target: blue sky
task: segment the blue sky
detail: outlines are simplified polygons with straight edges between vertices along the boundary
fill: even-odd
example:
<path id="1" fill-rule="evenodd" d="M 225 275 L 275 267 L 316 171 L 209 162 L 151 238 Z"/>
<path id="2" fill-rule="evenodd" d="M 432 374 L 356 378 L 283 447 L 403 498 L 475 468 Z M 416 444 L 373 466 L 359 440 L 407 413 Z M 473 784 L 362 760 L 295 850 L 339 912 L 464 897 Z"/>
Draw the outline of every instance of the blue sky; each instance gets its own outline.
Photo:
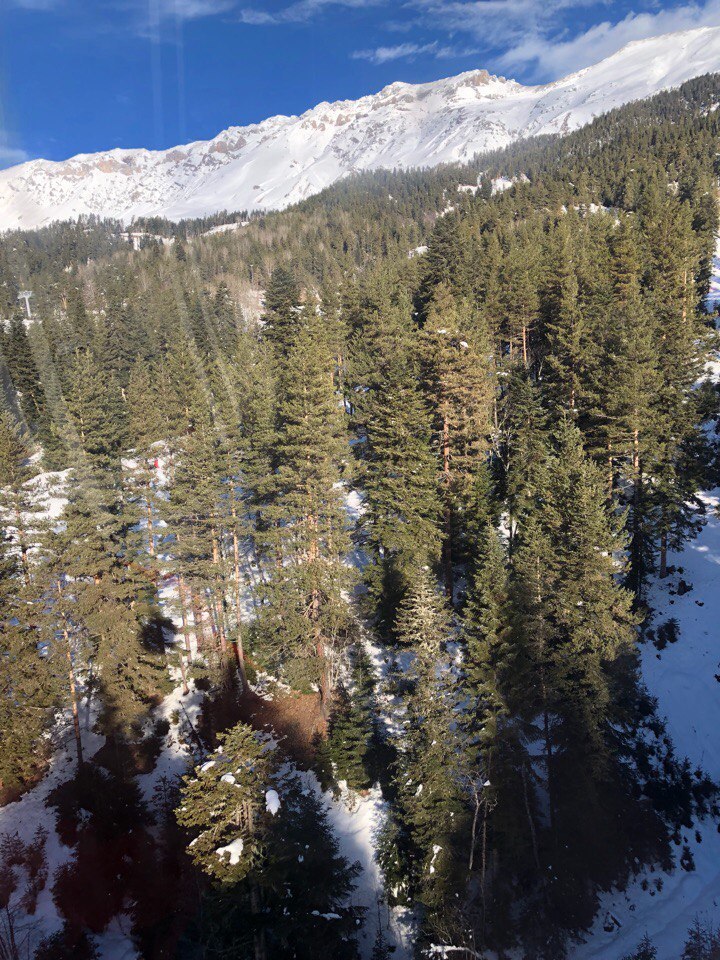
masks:
<path id="1" fill-rule="evenodd" d="M 181 0 L 0 0 L 0 167 L 34 157 L 57 159 L 116 146 L 161 148 L 191 140 L 210 138 L 227 126 L 258 121 L 277 113 L 299 113 L 323 100 L 355 98 L 395 80 L 422 82 L 481 66 L 528 83 L 551 80 L 603 58 L 631 40 L 700 25 L 720 25 L 720 0 L 669 3 L 659 0 Z"/>

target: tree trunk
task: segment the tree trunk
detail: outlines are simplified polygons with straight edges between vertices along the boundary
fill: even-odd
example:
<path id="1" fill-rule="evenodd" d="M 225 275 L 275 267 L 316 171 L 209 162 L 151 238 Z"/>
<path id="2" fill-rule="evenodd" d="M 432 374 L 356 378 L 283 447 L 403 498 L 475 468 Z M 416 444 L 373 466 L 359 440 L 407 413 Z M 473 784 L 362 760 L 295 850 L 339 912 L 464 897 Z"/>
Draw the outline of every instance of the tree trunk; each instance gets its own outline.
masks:
<path id="1" fill-rule="evenodd" d="M 182 682 L 182 692 L 183 696 L 189 695 L 189 688 L 187 680 L 187 676 L 185 660 L 181 653 L 179 659 Z"/>
<path id="2" fill-rule="evenodd" d="M 68 683 L 73 721 L 73 727 L 78 763 L 78 771 L 82 770 L 84 762 L 78 704 L 76 680 L 72 658 L 72 643 L 64 615 L 63 616 L 63 635 L 67 664 Z M 56 585 L 58 596 L 62 599 L 62 590 L 59 580 Z"/>
<path id="3" fill-rule="evenodd" d="M 550 832 L 556 840 L 555 830 L 556 828 L 556 822 L 552 771 L 553 761 L 552 745 L 551 743 L 549 717 L 547 709 L 543 708 L 543 729 L 545 744 L 546 771 L 549 806 Z M 543 679 L 543 698 L 545 698 L 545 685 Z"/>
<path id="4" fill-rule="evenodd" d="M 529 828 L 535 863 L 539 875 L 541 875 L 541 871 L 535 827 L 530 806 L 527 782 L 527 773 L 524 763 L 521 769 L 521 773 L 523 785 L 524 802 Z"/>
<path id="5" fill-rule="evenodd" d="M 184 580 L 181 574 L 178 577 L 178 589 L 180 604 L 181 617 L 183 629 L 185 648 L 190 660 L 192 660 L 192 651 L 187 613 L 186 608 L 186 600 Z M 197 635 L 196 642 L 197 644 Z"/>
<path id="6" fill-rule="evenodd" d="M 267 956 L 265 937 L 265 931 L 262 929 L 254 933 L 254 960 L 266 960 Z M 261 912 L 259 894 L 257 886 L 253 885 L 251 896 L 251 914 L 257 915 Z"/>
<path id="7" fill-rule="evenodd" d="M 152 505 L 148 492 L 146 495 L 146 506 L 148 530 L 148 549 L 150 556 L 155 556 L 154 527 Z"/>
<path id="8" fill-rule="evenodd" d="M 641 573 L 642 559 L 642 550 L 641 539 L 642 535 L 640 522 L 641 486 L 641 476 L 639 446 L 639 430 L 635 429 L 633 435 L 633 453 L 632 457 L 633 477 L 633 516 L 631 550 L 633 583 L 637 601 L 641 599 L 641 591 L 642 577 Z"/>
<path id="9" fill-rule="evenodd" d="M 481 878 L 480 883 L 481 889 L 482 911 L 482 936 L 485 937 L 486 913 L 486 887 L 487 865 L 487 833 L 488 811 L 488 802 L 483 803 L 483 820 L 481 858 Z"/>
<path id="10" fill-rule="evenodd" d="M 447 416 L 443 416 L 442 445 L 443 473 L 445 488 L 444 531 L 443 556 L 442 560 L 445 590 L 447 596 L 452 602 L 454 590 L 452 547 L 452 531 L 453 533 L 451 494 L 451 463 L 450 430 Z"/>
<path id="11" fill-rule="evenodd" d="M 471 836 L 470 853 L 468 865 L 468 872 L 472 871 L 474 863 L 474 858 L 477 822 L 480 808 L 480 793 L 476 787 L 473 792 L 474 809 L 471 832 Z"/>
<path id="12" fill-rule="evenodd" d="M 78 764 L 78 770 L 82 769 L 84 763 L 77 697 L 76 684 L 69 637 L 65 630 L 66 650 L 66 655 L 68 663 L 68 679 L 71 701 L 74 734 Z"/>
<path id="13" fill-rule="evenodd" d="M 233 554 L 236 612 L 236 638 L 234 644 L 234 651 L 244 691 L 248 688 L 241 631 L 241 586 L 239 540 L 237 532 L 237 515 L 235 499 L 231 494 L 231 509 L 233 524 L 232 536 L 233 540 Z"/>
<path id="14" fill-rule="evenodd" d="M 660 545 L 660 569 L 659 574 L 662 579 L 667 578 L 667 566 L 668 536 L 666 530 L 663 530 L 661 534 Z"/>

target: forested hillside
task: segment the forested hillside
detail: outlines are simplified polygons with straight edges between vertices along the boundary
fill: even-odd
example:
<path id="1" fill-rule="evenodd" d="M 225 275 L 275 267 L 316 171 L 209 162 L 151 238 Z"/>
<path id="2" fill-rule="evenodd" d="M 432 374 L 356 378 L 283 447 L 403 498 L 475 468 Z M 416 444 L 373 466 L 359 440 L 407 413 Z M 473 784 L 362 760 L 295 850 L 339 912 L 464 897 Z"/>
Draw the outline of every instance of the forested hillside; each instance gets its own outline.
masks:
<path id="1" fill-rule="evenodd" d="M 0 237 L 0 628 L 0 834 L 0 958 L 253 958 L 520 957 L 562 960 L 587 940 L 606 892 L 695 869 L 685 832 L 714 827 L 720 815 L 717 785 L 674 741 L 641 670 L 642 651 L 687 643 L 681 624 L 656 602 L 663 584 L 687 593 L 676 556 L 704 528 L 718 477 L 715 305 L 708 301 L 717 229 L 720 77 L 712 76 L 610 114 L 562 139 L 527 141 L 463 167 L 357 176 L 283 213 L 175 224 L 154 220 L 125 231 L 117 222 L 83 221 Z M 690 933 L 685 960 L 716 957 L 720 938 L 702 923 Z M 668 960 L 648 938 L 633 957 Z M 32 289 L 30 320 L 16 297 Z"/>

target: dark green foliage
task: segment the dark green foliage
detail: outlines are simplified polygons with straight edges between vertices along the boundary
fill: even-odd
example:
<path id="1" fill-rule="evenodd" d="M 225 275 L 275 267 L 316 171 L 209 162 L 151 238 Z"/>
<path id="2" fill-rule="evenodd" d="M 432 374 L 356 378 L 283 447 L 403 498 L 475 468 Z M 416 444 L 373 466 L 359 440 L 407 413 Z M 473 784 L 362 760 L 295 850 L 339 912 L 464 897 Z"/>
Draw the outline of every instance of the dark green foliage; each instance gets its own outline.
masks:
<path id="1" fill-rule="evenodd" d="M 263 814 L 262 857 L 243 876 L 233 873 L 225 875 L 221 885 L 207 891 L 193 925 L 187 930 L 178 952 L 179 957 L 232 957 L 253 959 L 258 956 L 310 960 L 320 952 L 342 960 L 357 960 L 355 934 L 360 912 L 346 905 L 359 869 L 340 856 L 325 813 L 313 791 L 304 789 L 296 778 L 275 783 L 281 799 L 281 807 L 275 815 Z"/>
<path id="2" fill-rule="evenodd" d="M 43 443 L 50 439 L 50 421 L 45 392 L 22 315 L 15 312 L 11 317 L 7 330 L 0 330 L 0 357 L 6 365 L 19 406 L 29 427 Z"/>
<path id="3" fill-rule="evenodd" d="M 343 644 L 350 618 L 342 594 L 352 579 L 344 560 L 349 547 L 347 518 L 344 510 L 342 480 L 347 453 L 344 418 L 334 379 L 335 363 L 331 343 L 314 304 L 305 304 L 296 317 L 297 326 L 281 367 L 278 387 L 277 428 L 273 450 L 274 474 L 261 515 L 262 526 L 256 536 L 273 570 L 266 589 L 270 604 L 262 612 L 263 641 L 274 664 L 280 666 L 289 659 L 317 658 L 322 697 L 327 697 L 326 656 Z"/>
<path id="4" fill-rule="evenodd" d="M 634 952 L 622 958 L 622 960 L 656 960 L 657 955 L 657 951 L 648 935 L 646 934 Z"/>
<path id="5" fill-rule="evenodd" d="M 351 692 L 342 684 L 337 688 L 328 726 L 328 752 L 334 766 L 336 779 L 346 781 L 350 788 L 359 790 L 368 788 L 371 784 L 371 754 L 373 734 L 373 684 L 366 655 L 358 653 L 354 659 L 351 681 Z"/>
<path id="6" fill-rule="evenodd" d="M 2 638 L 0 657 L 0 719 L 4 744 L 0 756 L 0 789 L 13 791 L 31 781 L 45 759 L 48 746 L 43 736 L 51 719 L 51 710 L 57 703 L 57 691 L 47 657 L 43 651 L 31 604 L 36 597 L 37 556 L 33 557 L 33 548 L 38 538 L 39 519 L 30 483 L 36 472 L 28 460 L 30 450 L 9 414 L 0 413 L 0 634 Z"/>
<path id="7" fill-rule="evenodd" d="M 361 481 L 367 497 L 367 508 L 362 521 L 371 555 L 366 577 L 385 626 L 389 628 L 395 606 L 408 588 L 418 567 L 438 562 L 441 548 L 440 528 L 441 508 L 439 481 L 439 458 L 434 450 L 428 406 L 418 383 L 421 368 L 418 347 L 413 341 L 408 303 L 402 302 L 396 306 L 382 299 L 369 309 L 363 334 L 352 363 L 354 417 L 360 440 L 355 449 L 361 459 Z"/>
<path id="8" fill-rule="evenodd" d="M 240 213 L 175 225 L 156 217 L 139 225 L 151 234 L 137 251 L 121 240 L 119 224 L 89 220 L 0 237 L 0 307 L 12 318 L 18 289 L 32 287 L 35 318 L 28 329 L 17 314 L 2 332 L 0 458 L 3 539 L 0 561 L 0 719 L 14 746 L 0 761 L 3 788 L 27 785 L 43 762 L 46 722 L 58 704 L 71 712 L 91 693 L 108 741 L 98 757 L 111 774 L 82 763 L 82 726 L 76 724 L 79 776 L 57 794 L 61 831 L 76 847 L 53 887 L 70 926 L 48 949 L 93 951 L 81 933 L 102 929 L 116 912 L 130 910 L 141 953 L 196 958 L 355 957 L 355 914 L 346 906 L 355 870 L 341 859 L 318 799 L 279 772 L 252 729 L 231 725 L 255 713 L 247 682 L 269 668 L 302 694 L 288 699 L 318 711 L 315 744 L 324 784 L 342 778 L 358 790 L 380 782 L 389 816 L 378 847 L 390 899 L 416 906 L 422 940 L 556 959 L 593 917 L 599 893 L 646 864 L 671 865 L 669 832 L 717 802 L 708 778 L 676 758 L 640 682 L 636 644 L 646 583 L 704 522 L 697 491 L 708 479 L 716 391 L 695 388 L 714 338 L 703 309 L 718 218 L 716 193 L 720 79 L 708 77 L 612 113 L 565 137 L 523 143 L 458 166 L 357 176 L 287 211 L 249 217 L 242 230 L 203 236 L 209 226 L 242 218 Z M 226 724 L 235 785 L 207 768 L 188 781 L 182 802 L 169 789 L 155 847 L 131 777 L 152 762 L 166 733 L 150 714 L 167 684 L 167 662 L 208 693 L 203 727 L 212 737 Z M 362 655 L 355 655 L 350 557 L 363 567 L 363 607 L 397 656 L 377 695 Z M 28 456 L 40 449 L 68 475 L 64 517 L 43 532 L 31 514 Z M 172 626 L 157 613 L 161 585 L 184 642 L 183 658 L 164 649 Z M 181 829 L 166 814 L 179 801 L 182 825 L 200 838 L 186 859 Z M 216 855 L 242 828 L 246 861 Z M 165 892 L 146 889 L 158 862 L 169 878 Z M 283 802 L 276 816 L 265 808 L 265 791 L 277 788 Z M 492 177 L 515 177 L 514 189 L 492 196 Z M 378 703 L 397 716 L 391 734 L 377 721 Z M 671 622 L 657 629 L 657 645 L 675 641 Z M 712 935 L 696 932 L 693 947 L 714 949 Z M 265 289 L 263 323 L 253 320 L 261 288 Z M 457 193 L 482 175 L 478 193 Z"/>
<path id="9" fill-rule="evenodd" d="M 720 932 L 706 922 L 702 923 L 698 918 L 689 931 L 682 955 L 681 960 L 718 960 L 720 956 Z"/>
<path id="10" fill-rule="evenodd" d="M 445 652 L 446 645 L 453 637 L 452 623 L 447 606 L 427 569 L 418 572 L 416 580 L 400 606 L 395 628 L 399 642 L 410 647 L 414 655 L 412 674 L 414 685 L 408 699 L 408 723 L 403 746 L 399 754 L 397 781 L 401 820 L 410 837 L 409 865 L 413 876 L 414 896 L 431 910 L 454 892 L 464 857 L 459 845 L 467 827 L 462 783 L 466 770 L 462 740 L 454 720 L 457 693 L 454 689 L 452 671 Z"/>
<path id="11" fill-rule="evenodd" d="M 67 925 L 61 931 L 42 939 L 35 951 L 33 960 L 99 960 L 100 955 L 93 938 L 84 931 L 75 931 Z"/>
<path id="12" fill-rule="evenodd" d="M 271 275 L 265 295 L 266 321 L 272 342 L 280 353 L 286 352 L 292 343 L 301 319 L 300 292 L 295 274 L 291 270 L 279 265 Z"/>

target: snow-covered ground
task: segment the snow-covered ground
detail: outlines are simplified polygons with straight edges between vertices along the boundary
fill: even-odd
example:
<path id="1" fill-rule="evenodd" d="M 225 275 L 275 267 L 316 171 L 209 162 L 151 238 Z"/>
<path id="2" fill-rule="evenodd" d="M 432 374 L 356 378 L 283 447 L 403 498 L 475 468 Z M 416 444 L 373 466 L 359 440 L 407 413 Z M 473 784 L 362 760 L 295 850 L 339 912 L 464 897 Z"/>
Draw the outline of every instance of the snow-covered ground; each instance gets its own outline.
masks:
<path id="1" fill-rule="evenodd" d="M 46 806 L 46 800 L 54 789 L 74 775 L 77 763 L 71 726 L 65 717 L 54 734 L 63 744 L 54 755 L 46 775 L 40 783 L 17 801 L 0 808 L 0 834 L 16 835 L 26 844 L 31 842 L 36 830 L 42 826 L 47 832 L 45 848 L 48 870 L 48 880 L 38 898 L 36 910 L 32 916 L 19 915 L 17 920 L 18 940 L 28 936 L 32 954 L 40 939 L 62 929 L 63 921 L 54 904 L 51 892 L 54 874 L 72 856 L 72 848 L 63 845 L 56 831 L 54 810 Z M 136 960 L 137 954 L 125 927 L 124 918 L 118 917 L 98 939 L 102 960 Z M 82 733 L 85 758 L 90 759 L 104 744 L 105 738 L 93 732 L 91 718 L 87 718 L 87 711 L 82 709 L 81 714 L 85 717 Z M 17 897 L 10 901 L 11 909 L 17 906 Z"/>
<path id="2" fill-rule="evenodd" d="M 660 715 L 664 717 L 679 757 L 687 756 L 692 763 L 720 783 L 720 565 L 720 521 L 714 511 L 720 504 L 720 489 L 702 497 L 708 508 L 709 521 L 697 539 L 681 553 L 670 557 L 669 562 L 684 571 L 655 584 L 648 600 L 655 610 L 654 625 L 659 625 L 674 617 L 679 625 L 679 639 L 660 651 L 647 641 L 642 654 L 643 675 L 651 694 L 657 698 Z M 688 931 L 696 917 L 720 925 L 720 834 L 717 823 L 710 818 L 681 833 L 683 843 L 687 843 L 695 862 L 695 870 L 688 872 L 679 866 L 672 874 L 646 872 L 628 887 L 626 891 L 605 896 L 595 926 L 587 943 L 570 950 L 574 960 L 616 960 L 633 949 L 647 932 L 657 948 L 659 960 L 678 960 Z M 602 927 L 609 913 L 620 925 L 608 934 Z M 693 588 L 680 596 L 677 589 L 680 578 Z M 654 883 L 661 878 L 663 888 L 658 891 Z M 643 880 L 650 881 L 644 891 Z"/>
<path id="3" fill-rule="evenodd" d="M 650 693 L 657 699 L 659 715 L 664 719 L 678 758 L 688 757 L 694 769 L 700 769 L 715 782 L 720 784 L 720 514 L 720 488 L 702 495 L 708 521 L 698 536 L 679 553 L 669 554 L 668 563 L 677 570 L 665 580 L 654 580 L 647 600 L 654 612 L 652 625 L 655 629 L 672 618 L 678 622 L 678 640 L 659 650 L 648 640 L 642 650 L 642 674 Z M 685 843 L 691 852 L 696 869 L 687 872 L 679 864 L 672 874 L 646 871 L 623 891 L 609 894 L 602 899 L 597 921 L 586 943 L 571 949 L 572 960 L 616 960 L 635 948 L 646 932 L 657 948 L 657 960 L 678 960 L 689 928 L 696 919 L 720 927 L 720 824 L 709 818 L 681 832 L 681 846 L 675 849 L 677 861 Z M 718 239 L 708 304 L 712 308 L 720 296 L 720 243 Z M 707 376 L 720 383 L 720 356 L 707 366 Z M 678 594 L 680 580 L 692 589 Z M 606 924 L 615 926 L 611 933 L 603 929 Z"/>
<path id="4" fill-rule="evenodd" d="M 654 582 L 648 600 L 654 611 L 654 628 L 673 618 L 679 623 L 679 639 L 660 650 L 648 641 L 642 651 L 643 675 L 679 755 L 720 783 L 720 516 L 720 489 L 704 494 L 708 521 L 696 540 L 668 561 L 676 570 L 667 580 Z M 646 932 L 658 948 L 658 960 L 678 960 L 689 927 L 697 917 L 720 926 L 720 829 L 711 818 L 682 832 L 681 845 L 687 844 L 694 859 L 695 870 L 647 871 L 622 891 L 604 895 L 595 925 L 583 943 L 570 947 L 571 960 L 615 960 L 633 950 Z M 343 789 L 338 797 L 322 791 L 313 773 L 305 773 L 308 787 L 318 792 L 344 856 L 362 866 L 352 900 L 367 911 L 359 939 L 363 960 L 369 960 L 378 923 L 382 922 L 388 941 L 396 946 L 395 960 L 408 960 L 412 954 L 412 917 L 408 911 L 388 908 L 384 901 L 382 876 L 376 859 L 376 838 L 388 813 L 378 785 L 362 796 Z M 53 874 L 73 853 L 61 844 L 54 826 L 54 813 L 44 805 L 51 790 L 74 773 L 74 748 L 66 717 L 54 732 L 59 747 L 43 780 L 16 802 L 0 808 L 0 834 L 16 834 L 27 844 L 40 824 L 47 829 L 48 883 L 40 894 L 35 915 L 23 921 L 33 932 L 34 942 L 63 926 L 51 898 Z M 176 686 L 154 712 L 153 719 L 167 718 L 171 725 L 153 771 L 137 778 L 146 802 L 153 804 L 155 787 L 163 776 L 172 779 L 184 774 L 190 754 L 190 726 L 196 723 L 203 696 L 190 684 L 190 693 L 183 697 L 178 668 L 170 667 Z M 390 737 L 402 735 L 402 706 L 387 686 L 398 654 L 390 654 L 363 628 L 362 642 L 378 684 L 377 698 L 381 724 Z M 102 960 L 137 960 L 126 917 L 118 917 L 98 939 Z M 33 481 L 48 518 L 55 519 L 61 514 L 66 474 L 43 474 Z M 166 613 L 177 621 L 177 582 L 168 576 L 161 587 L 161 602 Z M 82 708 L 85 756 L 90 757 L 102 746 L 103 738 L 94 733 L 88 711 Z M 246 556 L 242 566 L 248 583 L 244 617 L 253 618 L 253 580 L 258 576 L 252 555 Z M 355 490 L 346 491 L 347 518 L 354 526 L 363 515 L 363 500 Z M 361 571 L 367 560 L 359 539 L 347 561 Z M 720 257 L 716 258 L 713 290 L 720 290 Z M 714 363 L 707 372 L 720 380 L 720 363 Z M 678 594 L 680 580 L 692 588 Z"/>
<path id="5" fill-rule="evenodd" d="M 386 818 L 386 804 L 377 785 L 363 795 L 348 790 L 343 780 L 340 784 L 341 792 L 338 798 L 329 791 L 323 792 L 313 772 L 306 772 L 301 775 L 307 786 L 317 794 L 328 814 L 328 819 L 338 841 L 340 852 L 351 863 L 359 863 L 361 869 L 351 899 L 352 905 L 362 907 L 366 911 L 363 926 L 358 935 L 361 957 L 365 960 L 370 960 L 378 926 L 382 924 L 385 941 L 395 947 L 394 960 L 410 960 L 412 953 L 412 931 L 411 918 L 407 911 L 388 907 L 384 900 L 383 880 L 376 858 L 376 840 Z"/>

